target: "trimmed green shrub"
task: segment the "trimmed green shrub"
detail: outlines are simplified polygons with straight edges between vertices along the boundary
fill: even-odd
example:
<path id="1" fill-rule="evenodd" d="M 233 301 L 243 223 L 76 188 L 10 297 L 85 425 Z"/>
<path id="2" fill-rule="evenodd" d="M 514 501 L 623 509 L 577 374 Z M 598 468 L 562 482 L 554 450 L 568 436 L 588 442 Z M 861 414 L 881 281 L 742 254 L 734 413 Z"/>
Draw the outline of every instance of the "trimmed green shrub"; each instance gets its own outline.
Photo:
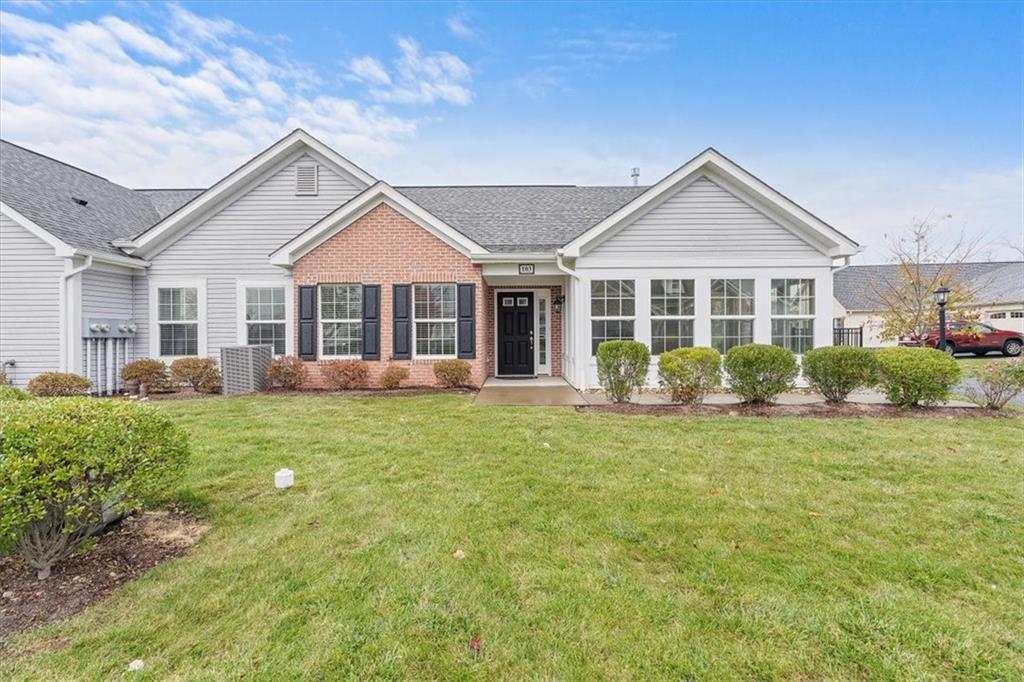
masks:
<path id="1" fill-rule="evenodd" d="M 732 391 L 742 398 L 744 402 L 759 404 L 772 403 L 782 393 L 791 388 L 799 370 L 795 357 L 789 350 L 775 345 L 755 344 L 746 344 L 731 348 L 726 355 L 724 363 Z"/>
<path id="2" fill-rule="evenodd" d="M 274 359 L 268 364 L 267 379 L 271 386 L 291 390 L 298 390 L 305 384 L 308 373 L 306 363 L 297 357 L 291 356 L 285 356 Z"/>
<path id="3" fill-rule="evenodd" d="M 384 370 L 378 380 L 378 384 L 382 389 L 389 390 L 393 390 L 399 388 L 402 382 L 409 378 L 409 371 L 405 366 L 391 365 Z"/>
<path id="4" fill-rule="evenodd" d="M 27 389 L 30 394 L 39 397 L 64 397 L 81 395 L 87 391 L 92 384 L 88 379 L 72 373 L 48 372 L 39 375 L 28 382 Z"/>
<path id="5" fill-rule="evenodd" d="M 434 363 L 433 370 L 438 383 L 443 387 L 452 388 L 460 387 L 469 385 L 471 373 L 471 367 L 470 363 L 464 360 L 445 360 Z"/>
<path id="6" fill-rule="evenodd" d="M 178 383 L 189 384 L 196 392 L 211 393 L 218 391 L 221 379 L 216 360 L 212 358 L 200 357 L 182 357 L 173 361 L 170 366 L 171 379 Z"/>
<path id="7" fill-rule="evenodd" d="M 167 366 L 162 360 L 145 358 L 126 363 L 121 371 L 121 377 L 126 382 L 134 381 L 151 386 L 158 385 L 166 379 L 167 373 Z"/>
<path id="8" fill-rule="evenodd" d="M 332 360 L 321 366 L 321 374 L 328 385 L 336 389 L 343 390 L 366 387 L 369 376 L 369 369 L 367 363 L 359 360 Z"/>
<path id="9" fill-rule="evenodd" d="M 979 371 L 971 375 L 977 382 L 977 386 L 970 385 L 966 389 L 969 399 L 988 409 L 999 410 L 1020 393 L 1024 391 L 1024 358 L 1017 357 L 1004 361 L 995 361 L 988 363 Z"/>
<path id="10" fill-rule="evenodd" d="M 878 361 L 874 352 L 864 348 L 848 346 L 827 346 L 813 349 L 804 353 L 802 363 L 804 375 L 811 387 L 822 394 L 828 402 L 837 403 L 844 402 L 850 393 L 856 390 L 872 386 L 877 383 L 879 371 Z"/>
<path id="11" fill-rule="evenodd" d="M 875 352 L 880 366 L 880 385 L 891 403 L 900 407 L 911 407 L 919 405 L 929 405 L 946 400 L 959 380 L 961 372 L 956 360 L 942 351 L 930 348 L 895 347 L 882 349 Z"/>
<path id="12" fill-rule="evenodd" d="M 53 566 L 80 547 L 87 538 L 102 528 L 104 510 L 122 512 L 138 509 L 167 489 L 180 473 L 189 455 L 186 434 L 164 415 L 148 406 L 132 402 L 75 398 L 10 402 L 0 412 L 0 546 L 8 546 L 45 579 Z"/>
<path id="13" fill-rule="evenodd" d="M 669 390 L 671 400 L 676 403 L 693 404 L 700 405 L 709 392 L 721 385 L 721 357 L 717 349 L 702 347 L 680 348 L 659 355 L 658 370 L 661 384 Z"/>
<path id="14" fill-rule="evenodd" d="M 650 353 L 646 345 L 639 341 L 627 340 L 613 340 L 600 343 L 597 350 L 597 370 L 599 382 L 613 402 L 628 402 L 634 390 L 642 386 L 645 382 L 650 362 Z"/>
<path id="15" fill-rule="evenodd" d="M 5 384 L 0 384 L 0 402 L 11 401 L 18 401 L 31 399 L 30 398 L 29 394 L 14 386 Z"/>

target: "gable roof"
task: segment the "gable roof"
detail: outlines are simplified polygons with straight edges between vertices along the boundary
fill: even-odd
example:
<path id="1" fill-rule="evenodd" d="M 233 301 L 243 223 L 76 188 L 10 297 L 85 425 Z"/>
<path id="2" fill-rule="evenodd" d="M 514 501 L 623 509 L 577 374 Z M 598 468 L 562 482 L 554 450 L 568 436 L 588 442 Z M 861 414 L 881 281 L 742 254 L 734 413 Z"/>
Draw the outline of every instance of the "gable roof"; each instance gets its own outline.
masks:
<path id="1" fill-rule="evenodd" d="M 578 257 L 584 251 L 591 248 L 700 177 L 707 176 L 727 190 L 738 195 L 769 217 L 790 229 L 829 256 L 836 257 L 852 255 L 862 250 L 860 245 L 735 163 L 713 148 L 708 148 L 650 187 L 630 202 L 602 220 L 564 246 L 562 253 L 568 257 Z"/>
<path id="2" fill-rule="evenodd" d="M 1009 262 L 982 262 L 961 264 L 958 268 L 963 277 L 979 284 L 979 304 L 1010 303 L 1024 302 L 1024 261 Z M 834 274 L 833 295 L 847 311 L 869 311 L 876 307 L 871 300 L 870 291 L 880 283 L 894 281 L 898 276 L 898 265 L 894 264 L 876 265 L 854 265 L 839 270 Z M 941 266 L 927 264 L 920 266 L 925 276 L 933 276 Z"/>
<path id="3" fill-rule="evenodd" d="M 136 191 L 148 197 L 153 205 L 158 215 L 159 219 L 163 219 L 186 204 L 204 191 L 202 188 L 188 189 L 160 188 L 138 189 Z"/>
<path id="4" fill-rule="evenodd" d="M 528 251 L 544 251 L 562 246 L 645 191 L 646 187 L 622 186 L 402 186 L 394 188 L 491 252 Z"/>
<path id="5" fill-rule="evenodd" d="M 97 175 L 0 139 L 0 201 L 29 221 L 71 248 L 83 249 L 106 255 L 124 257 L 124 253 L 112 245 L 113 240 L 129 236 L 157 221 L 161 214 L 151 196 L 117 184 Z M 161 205 L 164 211 L 182 198 L 176 189 L 164 197 Z M 86 201 L 85 205 L 78 204 L 77 199 Z"/>
<path id="6" fill-rule="evenodd" d="M 333 170 L 351 181 L 357 188 L 364 189 L 377 181 L 362 169 L 321 142 L 302 129 L 295 129 L 187 203 L 135 237 L 132 246 L 140 255 L 151 256 L 158 252 L 197 220 L 223 206 L 248 189 L 265 175 L 305 153 L 309 153 L 331 166 Z"/>
<path id="7" fill-rule="evenodd" d="M 440 220 L 415 202 L 383 181 L 379 181 L 354 197 L 270 254 L 270 262 L 275 265 L 289 266 L 316 247 L 346 228 L 374 208 L 382 204 L 386 204 L 433 234 L 447 244 L 466 255 L 473 255 L 487 252 L 483 247 Z"/>

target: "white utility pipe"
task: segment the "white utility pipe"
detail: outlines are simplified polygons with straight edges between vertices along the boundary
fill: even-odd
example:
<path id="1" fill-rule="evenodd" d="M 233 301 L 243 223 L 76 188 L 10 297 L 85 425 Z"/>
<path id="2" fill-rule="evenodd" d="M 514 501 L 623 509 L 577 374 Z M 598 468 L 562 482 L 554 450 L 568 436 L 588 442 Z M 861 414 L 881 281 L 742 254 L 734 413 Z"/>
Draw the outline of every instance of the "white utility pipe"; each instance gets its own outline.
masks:
<path id="1" fill-rule="evenodd" d="M 107 376 L 106 391 L 107 395 L 113 395 L 114 391 L 114 347 L 111 338 L 105 342 L 106 350 L 106 372 Z"/>

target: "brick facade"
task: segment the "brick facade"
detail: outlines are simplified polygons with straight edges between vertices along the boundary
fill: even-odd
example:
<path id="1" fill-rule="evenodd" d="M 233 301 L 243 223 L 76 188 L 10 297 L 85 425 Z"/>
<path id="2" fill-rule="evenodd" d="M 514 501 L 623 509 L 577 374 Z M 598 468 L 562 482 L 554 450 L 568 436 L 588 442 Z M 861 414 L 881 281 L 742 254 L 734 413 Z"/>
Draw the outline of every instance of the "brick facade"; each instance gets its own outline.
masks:
<path id="1" fill-rule="evenodd" d="M 555 310 L 554 301 L 562 297 L 562 286 L 545 287 L 541 286 L 492 286 L 488 285 L 486 289 L 486 299 L 485 303 L 487 324 L 487 376 L 494 376 L 496 368 L 496 328 L 495 319 L 496 292 L 523 289 L 550 289 L 548 331 L 549 337 L 548 350 L 549 356 L 548 360 L 552 376 L 561 376 L 562 364 L 562 315 L 560 310 Z"/>
<path id="2" fill-rule="evenodd" d="M 482 299 L 487 288 L 483 282 L 481 266 L 472 264 L 467 257 L 388 205 L 382 203 L 297 261 L 293 268 L 293 295 L 295 299 L 295 347 L 298 348 L 298 286 L 334 283 L 381 284 L 381 361 L 368 361 L 371 383 L 375 383 L 383 370 L 390 364 L 405 366 L 411 373 L 407 385 L 435 385 L 432 359 L 392 360 L 392 285 L 396 283 L 476 283 L 476 358 L 471 360 L 473 383 L 481 384 L 486 375 L 487 357 L 486 341 L 487 337 L 486 307 Z M 309 385 L 316 388 L 326 387 L 319 370 L 324 361 L 309 361 Z"/>

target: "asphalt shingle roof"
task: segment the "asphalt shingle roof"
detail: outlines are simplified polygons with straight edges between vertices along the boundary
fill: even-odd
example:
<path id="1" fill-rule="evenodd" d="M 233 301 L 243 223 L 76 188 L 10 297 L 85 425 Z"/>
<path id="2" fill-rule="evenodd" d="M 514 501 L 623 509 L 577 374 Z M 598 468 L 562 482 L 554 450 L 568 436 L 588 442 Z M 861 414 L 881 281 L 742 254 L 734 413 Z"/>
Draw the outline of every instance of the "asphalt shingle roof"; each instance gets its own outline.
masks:
<path id="1" fill-rule="evenodd" d="M 161 220 L 177 210 L 197 196 L 206 190 L 199 188 L 197 189 L 142 189 L 134 190 L 147 196 L 153 205 Z"/>
<path id="2" fill-rule="evenodd" d="M 185 201 L 177 190 L 155 199 L 153 192 L 140 192 L 119 185 L 96 175 L 0 139 L 0 199 L 30 220 L 71 246 L 110 254 L 125 255 L 110 243 L 114 239 L 129 238 L 150 226 L 178 206 L 171 206 L 177 200 Z M 188 198 L 194 197 L 198 190 L 185 190 L 192 193 Z M 85 200 L 86 204 L 81 206 L 75 199 Z"/>
<path id="3" fill-rule="evenodd" d="M 421 186 L 407 186 L 395 188 L 441 220 L 491 251 L 521 251 L 553 249 L 564 245 L 645 191 L 647 187 L 621 186 L 453 186 L 443 187 Z"/>
<path id="4" fill-rule="evenodd" d="M 1024 261 L 1010 262 L 991 262 L 963 263 L 958 269 L 962 277 L 978 283 L 980 288 L 978 304 L 1007 303 L 1024 301 Z M 859 310 L 864 311 L 873 309 L 870 292 L 881 283 L 894 280 L 897 276 L 897 264 L 863 265 L 850 266 L 835 273 L 833 295 L 848 311 Z M 924 273 L 934 273 L 939 265 L 922 265 Z"/>

